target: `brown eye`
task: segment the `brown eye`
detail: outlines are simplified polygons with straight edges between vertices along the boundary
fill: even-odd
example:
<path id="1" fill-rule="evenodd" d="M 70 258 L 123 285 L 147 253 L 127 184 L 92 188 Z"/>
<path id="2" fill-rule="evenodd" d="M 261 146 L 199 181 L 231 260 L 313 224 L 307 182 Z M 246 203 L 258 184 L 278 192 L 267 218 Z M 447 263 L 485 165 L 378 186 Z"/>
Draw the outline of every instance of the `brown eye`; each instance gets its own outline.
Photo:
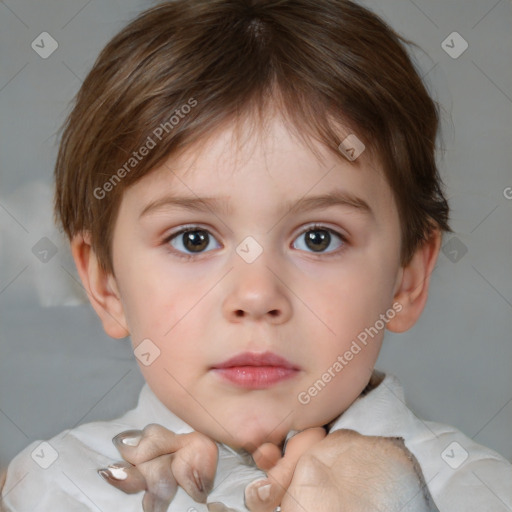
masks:
<path id="1" fill-rule="evenodd" d="M 329 246 L 331 239 L 330 232 L 323 230 L 314 230 L 306 232 L 305 242 L 308 247 L 314 251 L 318 252 L 323 251 Z"/>
<path id="2" fill-rule="evenodd" d="M 207 232 L 203 231 L 187 231 L 181 235 L 183 241 L 184 247 L 188 250 L 192 252 L 200 252 L 205 249 L 208 245 L 209 240 L 209 236 Z"/>
<path id="3" fill-rule="evenodd" d="M 195 254 L 199 254 L 206 251 L 212 244 L 215 239 L 211 237 L 209 231 L 202 229 L 185 229 L 173 235 L 167 240 L 169 244 L 171 244 L 175 250 L 186 255 Z M 214 244 L 214 248 L 220 247 Z"/>
<path id="4" fill-rule="evenodd" d="M 329 253 L 334 251 L 343 245 L 344 245 L 344 238 L 340 235 L 329 229 L 320 227 L 314 227 L 302 232 L 296 240 L 300 240 L 302 238 L 305 242 L 296 245 L 302 245 L 302 247 L 294 247 L 302 250 L 311 251 L 318 253 Z M 325 250 L 331 246 L 331 250 Z"/>

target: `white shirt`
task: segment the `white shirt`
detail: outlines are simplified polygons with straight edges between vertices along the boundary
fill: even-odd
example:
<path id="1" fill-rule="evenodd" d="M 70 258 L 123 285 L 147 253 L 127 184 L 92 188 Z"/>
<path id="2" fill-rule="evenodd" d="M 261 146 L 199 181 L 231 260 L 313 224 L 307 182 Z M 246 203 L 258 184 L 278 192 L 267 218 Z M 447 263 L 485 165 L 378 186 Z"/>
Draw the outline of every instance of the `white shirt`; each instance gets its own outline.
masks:
<path id="1" fill-rule="evenodd" d="M 137 407 L 115 420 L 94 422 L 64 431 L 47 442 L 35 441 L 18 454 L 9 464 L 0 504 L 0 510 L 7 512 L 108 512 L 112 511 L 141 512 L 143 492 L 128 495 L 106 483 L 98 474 L 97 470 L 122 459 L 112 442 L 114 436 L 125 430 L 142 429 L 149 423 L 157 423 L 176 433 L 193 432 L 192 428 L 167 409 L 145 383 L 141 391 Z M 418 460 L 432 496 L 440 512 L 512 512 L 512 465 L 497 453 L 476 443 L 454 428 L 417 418 L 405 405 L 403 390 L 397 378 L 387 374 L 376 388 L 358 398 L 332 425 L 329 432 L 346 427 L 365 435 L 403 437 L 407 447 Z M 252 458 L 244 451 L 237 452 L 219 443 L 219 461 L 213 489 L 207 503 L 220 502 L 231 510 L 246 512 L 243 501 L 245 485 L 266 475 L 253 465 Z M 207 505 L 196 503 L 180 487 L 167 512 L 207 512 Z"/>

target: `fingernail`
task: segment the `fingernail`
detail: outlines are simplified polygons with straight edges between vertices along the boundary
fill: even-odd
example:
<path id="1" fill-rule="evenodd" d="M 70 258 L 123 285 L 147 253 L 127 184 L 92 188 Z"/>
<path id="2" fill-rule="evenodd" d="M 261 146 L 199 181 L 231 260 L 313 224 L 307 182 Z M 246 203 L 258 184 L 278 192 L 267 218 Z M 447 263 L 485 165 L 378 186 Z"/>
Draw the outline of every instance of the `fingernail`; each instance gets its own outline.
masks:
<path id="1" fill-rule="evenodd" d="M 97 471 L 103 478 L 108 480 L 113 479 L 118 481 L 127 480 L 128 476 L 126 468 L 120 467 L 114 465 L 110 465 L 106 468 L 102 468 Z"/>
<path id="2" fill-rule="evenodd" d="M 195 468 L 193 471 L 193 476 L 195 484 L 200 493 L 204 493 L 205 489 L 200 476 L 197 470 Z"/>
<path id="3" fill-rule="evenodd" d="M 266 501 L 269 499 L 270 495 L 271 488 L 271 484 L 267 484 L 257 488 L 257 493 L 261 501 Z"/>
<path id="4" fill-rule="evenodd" d="M 119 480 L 125 480 L 129 477 L 127 473 L 126 468 L 120 467 L 114 465 L 110 465 L 107 467 L 107 471 L 109 471 L 114 479 Z"/>
<path id="5" fill-rule="evenodd" d="M 138 445 L 142 437 L 142 431 L 138 430 L 129 430 L 120 433 L 113 438 L 112 441 L 116 446 L 120 443 L 126 446 L 130 446 L 134 447 Z"/>
<path id="6" fill-rule="evenodd" d="M 124 444 L 125 445 L 132 446 L 136 447 L 139 443 L 141 438 L 140 436 L 138 437 L 124 437 L 120 439 L 120 442 Z"/>

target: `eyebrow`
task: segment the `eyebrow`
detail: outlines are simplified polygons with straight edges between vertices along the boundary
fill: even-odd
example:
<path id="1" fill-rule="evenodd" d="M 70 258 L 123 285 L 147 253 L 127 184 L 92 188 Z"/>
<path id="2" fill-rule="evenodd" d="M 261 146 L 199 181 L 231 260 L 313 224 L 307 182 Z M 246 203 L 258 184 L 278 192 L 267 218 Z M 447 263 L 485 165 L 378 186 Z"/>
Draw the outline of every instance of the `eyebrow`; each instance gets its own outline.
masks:
<path id="1" fill-rule="evenodd" d="M 286 201 L 281 208 L 288 213 L 293 213 L 304 212 L 336 206 L 348 207 L 370 216 L 373 216 L 373 212 L 367 202 L 360 198 L 350 193 L 343 191 L 333 191 L 325 194 L 300 198 L 299 200 Z M 155 200 L 146 205 L 138 217 L 140 218 L 152 212 L 175 208 L 182 208 L 190 211 L 203 212 L 220 212 L 228 215 L 233 213 L 227 197 L 198 197 L 176 196 L 166 196 Z"/>
<path id="2" fill-rule="evenodd" d="M 297 213 L 301 211 L 308 211 L 336 206 L 348 207 L 365 214 L 373 216 L 373 211 L 365 200 L 345 191 L 334 191 L 325 194 L 308 197 L 304 197 L 295 202 L 286 202 L 284 208 L 291 213 Z"/>

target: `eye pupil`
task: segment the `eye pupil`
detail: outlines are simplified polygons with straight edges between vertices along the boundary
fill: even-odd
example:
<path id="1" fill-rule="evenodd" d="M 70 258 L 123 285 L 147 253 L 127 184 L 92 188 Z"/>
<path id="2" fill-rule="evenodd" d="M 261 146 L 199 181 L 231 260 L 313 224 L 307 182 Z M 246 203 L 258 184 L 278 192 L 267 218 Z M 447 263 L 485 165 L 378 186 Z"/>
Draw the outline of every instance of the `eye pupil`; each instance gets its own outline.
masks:
<path id="1" fill-rule="evenodd" d="M 201 231 L 197 230 L 195 231 L 188 231 L 183 234 L 184 240 L 184 246 L 189 250 L 193 252 L 199 252 L 204 249 L 208 246 L 209 238 L 207 231 Z"/>
<path id="2" fill-rule="evenodd" d="M 314 251 L 321 251 L 326 249 L 329 245 L 331 240 L 331 236 L 329 232 L 325 230 L 315 229 L 316 230 L 311 230 L 306 233 L 306 245 Z"/>

